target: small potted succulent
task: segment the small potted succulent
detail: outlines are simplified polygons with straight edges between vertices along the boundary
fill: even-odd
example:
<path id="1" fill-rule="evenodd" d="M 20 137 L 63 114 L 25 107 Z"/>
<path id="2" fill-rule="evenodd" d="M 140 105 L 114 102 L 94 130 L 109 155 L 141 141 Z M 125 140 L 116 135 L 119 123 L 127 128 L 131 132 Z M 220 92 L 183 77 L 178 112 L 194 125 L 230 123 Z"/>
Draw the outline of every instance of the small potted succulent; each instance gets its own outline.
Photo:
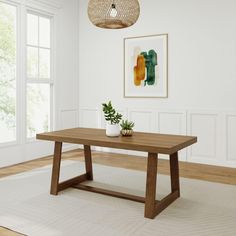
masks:
<path id="1" fill-rule="evenodd" d="M 124 136 L 132 136 L 133 132 L 133 128 L 135 124 L 134 123 L 134 122 L 126 120 L 122 120 L 121 124 L 120 125 L 122 129 L 121 130 L 121 134 Z"/>
<path id="2" fill-rule="evenodd" d="M 106 127 L 106 135 L 111 137 L 115 137 L 120 135 L 120 131 L 119 124 L 122 118 L 122 115 L 117 112 L 113 107 L 111 102 L 110 100 L 107 104 L 105 103 L 102 104 L 103 108 L 104 115 L 107 122 Z"/>

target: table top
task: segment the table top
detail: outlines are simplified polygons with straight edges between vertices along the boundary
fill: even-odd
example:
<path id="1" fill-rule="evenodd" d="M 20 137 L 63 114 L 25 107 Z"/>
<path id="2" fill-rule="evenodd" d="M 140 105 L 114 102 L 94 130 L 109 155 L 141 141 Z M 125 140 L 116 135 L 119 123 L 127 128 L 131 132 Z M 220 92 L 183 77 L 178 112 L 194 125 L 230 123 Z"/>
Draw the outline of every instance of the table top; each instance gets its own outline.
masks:
<path id="1" fill-rule="evenodd" d="M 44 140 L 61 142 L 72 143 L 95 146 L 115 148 L 156 153 L 168 154 L 172 154 L 192 144 L 197 142 L 197 137 L 180 135 L 174 135 L 154 133 L 134 132 L 132 136 L 127 137 L 122 136 L 116 137 L 107 137 L 104 129 L 80 128 L 72 128 L 74 129 L 69 129 L 37 134 L 36 138 L 39 139 Z"/>

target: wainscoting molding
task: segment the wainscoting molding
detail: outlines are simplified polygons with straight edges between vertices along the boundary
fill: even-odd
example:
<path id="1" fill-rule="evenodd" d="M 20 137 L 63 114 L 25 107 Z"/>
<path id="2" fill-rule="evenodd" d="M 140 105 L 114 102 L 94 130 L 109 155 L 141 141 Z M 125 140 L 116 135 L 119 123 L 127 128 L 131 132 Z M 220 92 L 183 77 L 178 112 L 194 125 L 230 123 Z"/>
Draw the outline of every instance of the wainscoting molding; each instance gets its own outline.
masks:
<path id="1" fill-rule="evenodd" d="M 230 113 L 226 114 L 226 134 L 226 148 L 227 152 L 226 155 L 227 161 L 232 162 L 236 162 L 236 112 L 232 113 Z"/>
<path id="2" fill-rule="evenodd" d="M 74 109 L 69 109 L 67 110 L 60 110 L 60 128 L 62 129 L 66 129 L 73 128 L 79 126 L 77 125 L 78 123 L 78 111 Z"/>
<path id="3" fill-rule="evenodd" d="M 60 129 L 68 129 L 78 127 L 78 110 L 74 109 L 62 109 L 64 110 L 60 110 L 60 116 L 59 114 L 60 120 Z M 69 151 L 78 148 L 78 145 L 74 144 L 70 144 L 64 143 L 62 149 L 63 147 L 63 151 Z"/>
<path id="4" fill-rule="evenodd" d="M 162 133 L 168 134 L 185 135 L 187 134 L 187 115 L 186 111 L 182 110 L 171 110 L 173 111 L 167 110 L 161 110 L 156 112 L 157 113 L 156 117 L 157 117 L 156 121 L 157 125 L 157 132 Z M 179 152 L 179 158 L 182 162 L 187 160 L 187 151 L 186 149 Z M 160 155 L 160 157 L 164 159 L 170 158 L 166 155 Z"/>
<path id="5" fill-rule="evenodd" d="M 156 130 L 155 122 L 156 114 L 154 110 L 150 109 L 128 109 L 128 119 L 133 121 L 135 124 L 135 131 L 146 132 L 155 132 Z M 141 156 L 145 156 L 148 154 L 144 152 L 130 151 L 128 151 L 128 154 L 131 155 Z"/>
<path id="6" fill-rule="evenodd" d="M 149 109 L 130 109 L 122 107 L 118 109 L 124 116 L 124 117 L 135 122 L 135 130 L 143 132 L 156 132 L 172 134 L 177 134 L 198 136 L 198 143 L 187 149 L 180 152 L 180 160 L 190 162 L 232 167 L 236 167 L 236 112 L 204 110 L 181 110 L 171 109 L 167 110 Z M 81 127 L 88 127 L 105 128 L 105 121 L 103 115 L 102 110 L 97 108 L 81 108 L 79 111 L 80 116 L 79 123 Z M 127 153 L 131 155 L 137 155 L 144 156 L 146 153 L 103 148 L 96 148 L 96 150 L 119 153 Z M 165 159 L 169 157 L 165 155 L 160 155 L 160 157 Z"/>
<path id="7" fill-rule="evenodd" d="M 101 118 L 99 109 L 87 108 L 82 108 L 84 109 L 80 109 L 79 122 L 79 126 L 81 127 L 85 127 L 94 128 L 101 127 L 101 123 L 100 120 Z"/>
<path id="8" fill-rule="evenodd" d="M 217 160 L 217 141 L 219 137 L 218 136 L 218 128 L 219 120 L 218 122 L 219 117 L 217 113 L 211 112 L 193 111 L 189 111 L 188 114 L 188 130 L 187 134 L 192 135 L 196 135 L 198 138 L 198 143 L 194 145 L 195 146 L 189 148 L 190 150 L 190 155 L 188 155 L 188 159 L 194 161 L 196 160 L 201 161 L 202 158 L 204 160 L 202 161 L 208 160 L 208 163 L 212 161 Z"/>
<path id="9" fill-rule="evenodd" d="M 155 111 L 146 109 L 130 109 L 128 112 L 129 116 L 129 120 L 132 120 L 135 124 L 135 128 L 137 131 L 146 132 L 155 132 L 156 128 L 155 123 Z"/>

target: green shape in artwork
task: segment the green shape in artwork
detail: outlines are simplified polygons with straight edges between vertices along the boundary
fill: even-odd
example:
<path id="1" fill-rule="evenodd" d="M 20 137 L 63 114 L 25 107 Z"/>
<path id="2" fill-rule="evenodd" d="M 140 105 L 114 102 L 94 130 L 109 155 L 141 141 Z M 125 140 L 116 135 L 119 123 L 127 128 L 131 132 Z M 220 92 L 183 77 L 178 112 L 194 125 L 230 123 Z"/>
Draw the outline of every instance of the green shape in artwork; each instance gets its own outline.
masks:
<path id="1" fill-rule="evenodd" d="M 143 55 L 145 59 L 146 69 L 147 67 L 147 73 L 146 80 L 144 82 L 145 87 L 147 83 L 149 85 L 154 85 L 155 83 L 156 78 L 155 71 L 155 66 L 157 66 L 157 54 L 154 49 L 150 50 L 148 51 L 150 52 L 142 52 L 141 55 Z"/>

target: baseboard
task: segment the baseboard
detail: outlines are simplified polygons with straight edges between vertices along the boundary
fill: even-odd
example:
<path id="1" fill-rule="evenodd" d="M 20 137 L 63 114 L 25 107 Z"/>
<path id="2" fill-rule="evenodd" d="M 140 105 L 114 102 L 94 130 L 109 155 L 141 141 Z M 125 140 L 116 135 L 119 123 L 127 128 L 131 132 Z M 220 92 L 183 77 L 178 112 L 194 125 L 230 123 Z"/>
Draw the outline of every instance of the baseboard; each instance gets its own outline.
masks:
<path id="1" fill-rule="evenodd" d="M 62 151 L 62 152 L 66 152 L 71 151 L 78 149 L 83 149 L 83 146 L 82 145 L 74 144 L 63 144 Z"/>

